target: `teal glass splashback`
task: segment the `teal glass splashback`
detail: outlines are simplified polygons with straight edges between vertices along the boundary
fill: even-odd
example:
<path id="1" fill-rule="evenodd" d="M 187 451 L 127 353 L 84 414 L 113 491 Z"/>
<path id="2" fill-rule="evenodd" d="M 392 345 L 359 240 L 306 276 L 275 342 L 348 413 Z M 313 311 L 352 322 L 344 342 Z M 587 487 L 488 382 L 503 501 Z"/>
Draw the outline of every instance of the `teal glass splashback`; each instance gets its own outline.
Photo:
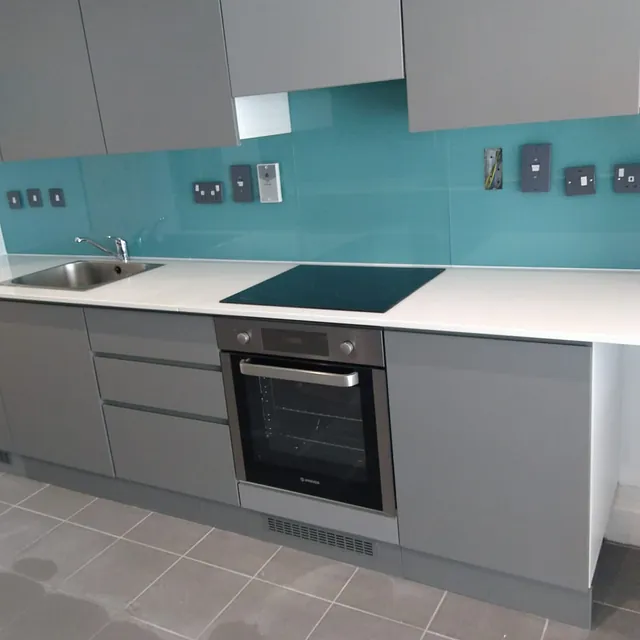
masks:
<path id="1" fill-rule="evenodd" d="M 625 117 L 409 134 L 405 82 L 395 81 L 290 94 L 293 134 L 243 141 L 239 147 L 75 158 L 71 159 L 0 163 L 0 191 L 41 187 L 46 199 L 42 209 L 10 210 L 4 197 L 0 206 L 0 221 L 8 253 L 84 254 L 92 248 L 72 243 L 77 234 L 99 239 L 111 233 L 128 239 L 132 256 L 404 264 L 446 264 L 563 267 L 640 268 L 640 197 L 616 195 L 611 188 L 613 163 L 640 160 L 640 117 Z M 230 192 L 230 165 L 280 162 L 284 201 L 279 204 L 233 203 Z M 524 194 L 519 191 L 519 146 L 531 142 L 553 143 L 553 185 L 550 194 Z M 598 195 L 572 198 L 564 196 L 563 167 L 596 163 Z M 488 192 L 483 189 L 483 148 L 497 146 L 504 148 L 504 189 Z M 192 182 L 205 179 L 225 181 L 225 203 L 218 205 L 195 205 L 191 193 Z M 46 191 L 52 187 L 64 188 L 68 207 L 51 208 Z"/>

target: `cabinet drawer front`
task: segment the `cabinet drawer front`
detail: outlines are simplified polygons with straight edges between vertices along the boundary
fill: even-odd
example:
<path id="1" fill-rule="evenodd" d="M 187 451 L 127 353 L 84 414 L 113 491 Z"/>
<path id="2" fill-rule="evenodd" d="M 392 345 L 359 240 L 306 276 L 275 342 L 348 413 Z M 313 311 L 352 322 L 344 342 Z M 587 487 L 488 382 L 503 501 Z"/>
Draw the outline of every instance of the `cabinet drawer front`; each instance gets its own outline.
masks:
<path id="1" fill-rule="evenodd" d="M 228 427 L 224 425 L 105 405 L 104 410 L 117 477 L 190 495 L 202 497 L 234 505 L 238 504 L 236 481 Z"/>
<path id="2" fill-rule="evenodd" d="M 221 372 L 216 371 L 193 369 L 179 366 L 165 365 L 100 357 L 95 357 L 95 364 L 102 400 L 143 406 L 178 412 L 225 419 L 227 415 Z"/>
<path id="3" fill-rule="evenodd" d="M 85 313 L 88 330 L 93 351 L 98 352 L 163 360 L 219 365 L 220 361 L 212 318 L 208 317 L 154 312 L 86 308 Z"/>

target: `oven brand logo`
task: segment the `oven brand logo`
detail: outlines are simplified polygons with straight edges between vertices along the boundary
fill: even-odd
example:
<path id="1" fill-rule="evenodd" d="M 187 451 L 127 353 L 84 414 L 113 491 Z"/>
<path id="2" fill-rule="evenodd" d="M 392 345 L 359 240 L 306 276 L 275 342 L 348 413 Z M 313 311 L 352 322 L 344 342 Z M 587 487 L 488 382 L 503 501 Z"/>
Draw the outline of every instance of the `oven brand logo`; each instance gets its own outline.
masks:
<path id="1" fill-rule="evenodd" d="M 320 482 L 316 480 L 310 479 L 304 477 L 300 477 L 300 481 L 303 483 L 307 483 L 316 485 L 320 485 L 321 484 Z"/>

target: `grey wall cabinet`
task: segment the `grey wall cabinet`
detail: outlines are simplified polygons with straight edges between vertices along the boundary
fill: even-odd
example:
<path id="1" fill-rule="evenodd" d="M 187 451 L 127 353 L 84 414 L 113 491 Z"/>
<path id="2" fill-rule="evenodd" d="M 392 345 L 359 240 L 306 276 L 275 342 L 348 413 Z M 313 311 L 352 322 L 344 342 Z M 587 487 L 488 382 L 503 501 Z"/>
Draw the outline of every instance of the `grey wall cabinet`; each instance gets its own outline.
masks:
<path id="1" fill-rule="evenodd" d="M 402 34 L 400 0 L 325 0 L 318 2 L 307 0 L 271 0 L 267 3 L 253 0 L 223 0 L 222 5 L 233 96 L 245 96 L 387 80 L 404 77 Z"/>
<path id="2" fill-rule="evenodd" d="M 106 153 L 79 7 L 77 0 L 0 0 L 0 76 L 2 83 L 0 94 L 0 146 L 4 160 L 84 155 Z"/>
<path id="3" fill-rule="evenodd" d="M 400 544 L 408 549 L 546 583 L 584 591 L 589 589 L 590 429 L 590 348 L 585 346 L 386 331 L 389 394 L 396 482 Z"/>
<path id="4" fill-rule="evenodd" d="M 80 0 L 108 153 L 113 153 L 236 145 L 237 141 L 235 110 L 231 95 L 221 14 L 218 0 L 89 0 Z"/>
<path id="5" fill-rule="evenodd" d="M 106 475 L 113 475 L 112 463 L 82 308 L 62 306 L 1 301 L 0 306 L 0 386 L 13 441 L 13 451 L 26 456 Z"/>
<path id="6" fill-rule="evenodd" d="M 506 2 L 502 0 L 403 0 L 404 30 L 410 129 L 416 131 L 607 116 L 638 113 L 640 57 L 640 3 L 635 0 L 583 0 L 538 0 L 534 2 Z"/>

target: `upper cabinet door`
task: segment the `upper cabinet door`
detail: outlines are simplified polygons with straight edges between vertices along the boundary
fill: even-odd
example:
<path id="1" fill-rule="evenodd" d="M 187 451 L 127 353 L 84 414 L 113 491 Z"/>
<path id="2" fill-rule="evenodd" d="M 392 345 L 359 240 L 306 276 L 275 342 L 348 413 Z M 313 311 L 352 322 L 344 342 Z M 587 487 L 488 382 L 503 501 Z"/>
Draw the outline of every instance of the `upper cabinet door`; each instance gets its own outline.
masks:
<path id="1" fill-rule="evenodd" d="M 4 160 L 16 160 L 106 153 L 79 7 L 77 0 L 0 0 L 0 76 L 2 83 L 0 94 L 0 145 Z"/>
<path id="2" fill-rule="evenodd" d="M 494 0 L 403 0 L 403 9 L 410 129 L 416 131 L 607 116 L 638 113 L 640 60 L 640 2 L 636 0 L 538 0 L 529 2 Z"/>
<path id="3" fill-rule="evenodd" d="M 108 152 L 112 153 L 237 145 L 235 111 L 231 94 L 219 0 L 81 0 L 87 40 Z"/>
<path id="4" fill-rule="evenodd" d="M 253 0 L 222 0 L 226 40 L 233 96 L 245 96 L 388 80 L 404 77 L 402 34 L 400 0 L 271 0 L 264 2 Z"/>

